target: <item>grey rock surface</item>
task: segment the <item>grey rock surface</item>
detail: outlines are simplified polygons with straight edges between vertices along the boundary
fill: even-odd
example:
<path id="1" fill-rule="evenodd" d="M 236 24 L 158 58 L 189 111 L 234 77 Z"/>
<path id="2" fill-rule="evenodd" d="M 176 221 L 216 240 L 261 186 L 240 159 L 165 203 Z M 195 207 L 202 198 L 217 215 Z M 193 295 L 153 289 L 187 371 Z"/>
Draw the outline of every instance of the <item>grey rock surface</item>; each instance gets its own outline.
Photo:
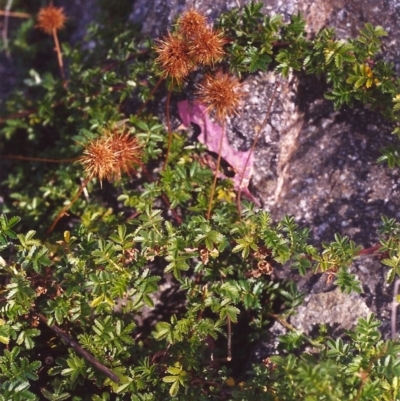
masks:
<path id="1" fill-rule="evenodd" d="M 291 323 L 298 329 L 303 332 L 310 333 L 316 325 L 320 324 L 335 325 L 345 329 L 351 329 L 354 325 L 354 321 L 361 317 L 366 317 L 370 311 L 364 300 L 356 294 L 344 294 L 337 287 L 334 291 L 324 292 L 316 294 L 310 294 L 306 296 L 304 304 L 298 308 L 298 314 L 291 319 Z M 345 309 L 346 313 L 342 313 Z"/>

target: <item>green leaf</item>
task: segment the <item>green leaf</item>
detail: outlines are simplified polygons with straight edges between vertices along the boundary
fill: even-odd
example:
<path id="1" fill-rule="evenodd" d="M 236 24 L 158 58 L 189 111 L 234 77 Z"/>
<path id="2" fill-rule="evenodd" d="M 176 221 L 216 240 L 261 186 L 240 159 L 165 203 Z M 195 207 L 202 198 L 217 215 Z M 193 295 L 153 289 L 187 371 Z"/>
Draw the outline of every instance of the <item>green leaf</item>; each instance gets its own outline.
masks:
<path id="1" fill-rule="evenodd" d="M 178 393 L 180 384 L 179 381 L 174 381 L 169 390 L 169 394 L 173 397 L 175 397 Z"/>
<path id="2" fill-rule="evenodd" d="M 68 393 L 53 393 L 46 389 L 47 388 L 42 388 L 41 391 L 43 395 L 47 400 L 52 401 L 63 401 L 68 399 L 72 396 Z"/>
<path id="3" fill-rule="evenodd" d="M 154 335 L 157 340 L 159 340 L 172 337 L 172 325 L 167 322 L 160 322 L 156 324 L 156 331 L 155 335 Z"/>
<path id="4" fill-rule="evenodd" d="M 97 297 L 92 300 L 90 304 L 91 307 L 94 308 L 100 304 L 104 301 L 104 295 L 101 295 Z"/>
<path id="5" fill-rule="evenodd" d="M 221 308 L 220 313 L 219 312 L 220 319 L 224 319 L 227 317 L 229 317 L 232 322 L 235 323 L 237 322 L 237 317 L 240 312 L 241 311 L 237 308 L 231 305 L 224 306 L 226 307 Z"/>

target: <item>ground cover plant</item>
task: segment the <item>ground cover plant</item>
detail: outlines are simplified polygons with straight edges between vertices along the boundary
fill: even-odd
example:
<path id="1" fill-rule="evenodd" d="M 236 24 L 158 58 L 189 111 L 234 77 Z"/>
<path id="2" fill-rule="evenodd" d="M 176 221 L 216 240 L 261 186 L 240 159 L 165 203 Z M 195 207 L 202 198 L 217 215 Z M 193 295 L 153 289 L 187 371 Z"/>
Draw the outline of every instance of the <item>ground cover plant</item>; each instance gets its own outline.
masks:
<path id="1" fill-rule="evenodd" d="M 86 41 L 80 46 L 68 42 L 68 17 L 61 8 L 14 3 L 29 17 L 11 32 L 6 51 L 19 56 L 21 82 L 2 104 L 0 153 L 2 212 L 0 219 L 0 400 L 159 400 L 166 397 L 183 400 L 399 400 L 399 341 L 383 340 L 379 331 L 380 322 L 372 315 L 359 321 L 355 329 L 336 339 L 323 329 L 316 338 L 307 337 L 286 322 L 305 296 L 296 289 L 296 283 L 271 279 L 271 273 L 279 264 L 303 274 L 324 271 L 344 292 L 361 291 L 360 284 L 349 268 L 362 249 L 350 239 L 336 234 L 332 242 L 316 247 L 309 244 L 309 230 L 298 227 L 292 216 L 273 223 L 268 212 L 255 207 L 249 188 L 254 147 L 245 153 L 231 149 L 226 138 L 226 116 L 239 112 L 246 95 L 241 84 L 250 73 L 272 70 L 286 78 L 291 71 L 324 76 L 330 88 L 326 96 L 338 107 L 359 101 L 383 113 L 394 125 L 394 133 L 399 136 L 400 82 L 391 65 L 380 57 L 380 37 L 386 35 L 382 28 L 367 24 L 356 39 L 336 40 L 334 29 L 323 29 L 314 39 L 307 39 L 304 21 L 299 14 L 286 23 L 280 15 L 264 16 L 257 2 L 221 15 L 213 27 L 195 9 L 183 13 L 165 36 L 153 42 L 140 36 L 140 29 L 126 21 L 125 1 L 118 6 L 99 1 L 99 12 L 87 33 Z M 392 283 L 400 273 L 400 224 L 383 216 L 379 253 L 388 269 L 387 280 Z M 289 330 L 280 338 L 276 353 L 256 362 L 250 358 L 252 347 L 269 339 L 268 328 L 276 320 Z M 398 148 L 386 149 L 379 161 L 396 168 L 400 165 Z M 173 119 L 179 118 L 188 129 L 175 130 Z M 196 139 L 189 125 L 194 122 L 202 131 Z M 265 122 L 274 98 L 265 106 Z M 165 113 L 158 115 L 160 102 Z"/>

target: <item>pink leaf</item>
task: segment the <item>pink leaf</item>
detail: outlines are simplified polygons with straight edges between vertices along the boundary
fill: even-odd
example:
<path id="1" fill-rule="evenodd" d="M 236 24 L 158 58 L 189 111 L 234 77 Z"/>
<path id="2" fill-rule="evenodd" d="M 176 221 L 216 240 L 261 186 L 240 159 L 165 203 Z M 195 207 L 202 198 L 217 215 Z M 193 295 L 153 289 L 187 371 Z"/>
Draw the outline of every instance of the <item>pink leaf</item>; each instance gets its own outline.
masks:
<path id="1" fill-rule="evenodd" d="M 198 138 L 199 142 L 203 143 L 208 149 L 208 150 L 218 154 L 220 139 L 224 129 L 219 125 L 211 121 L 204 105 L 196 101 L 190 102 L 185 100 L 178 103 L 178 111 L 183 124 L 187 127 L 192 123 L 196 124 L 201 128 L 201 133 Z M 221 156 L 232 168 L 235 174 L 233 178 L 234 186 L 236 190 L 241 189 L 242 193 L 246 194 L 250 199 L 255 200 L 249 191 L 248 187 L 253 171 L 253 165 L 254 161 L 253 154 L 249 151 L 238 151 L 231 147 L 225 134 L 223 141 Z M 244 172 L 243 170 L 246 164 Z"/>

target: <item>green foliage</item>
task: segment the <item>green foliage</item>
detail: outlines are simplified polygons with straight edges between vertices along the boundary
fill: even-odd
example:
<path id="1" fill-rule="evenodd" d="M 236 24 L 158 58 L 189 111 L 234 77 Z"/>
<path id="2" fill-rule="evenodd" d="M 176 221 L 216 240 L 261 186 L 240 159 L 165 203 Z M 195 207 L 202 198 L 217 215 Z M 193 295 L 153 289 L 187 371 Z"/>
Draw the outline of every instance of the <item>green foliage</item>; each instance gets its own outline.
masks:
<path id="1" fill-rule="evenodd" d="M 68 45 L 68 28 L 61 38 L 67 66 L 68 82 L 62 82 L 56 65 L 38 69 L 49 42 L 30 44 L 28 35 L 34 23 L 32 18 L 13 33 L 10 49 L 29 67 L 20 72 L 26 80 L 15 88 L 1 109 L 0 150 L 3 172 L 0 190 L 6 188 L 0 218 L 0 401 L 5 400 L 151 400 L 273 400 L 394 400 L 399 398 L 399 344 L 381 339 L 378 322 L 372 315 L 359 321 L 355 329 L 343 337 L 333 338 L 322 328 L 317 339 L 308 338 L 284 321 L 302 304 L 304 296 L 293 281 L 281 281 L 270 274 L 277 268 L 291 269 L 300 275 L 325 272 L 343 292 L 360 291 L 360 284 L 349 269 L 362 250 L 353 241 L 336 233 L 334 240 L 319 247 L 309 244 L 310 229 L 299 227 L 290 215 L 277 222 L 250 202 L 243 201 L 239 207 L 225 197 L 215 199 L 210 220 L 205 215 L 214 174 L 204 157 L 204 147 L 182 132 L 173 132 L 168 166 L 162 168 L 169 138 L 162 122 L 141 105 L 150 99 L 157 103 L 164 95 L 153 91 L 158 79 L 152 42 L 139 36 L 139 30 L 127 21 L 128 2 L 98 2 L 102 11 L 89 29 L 84 46 Z M 332 28 L 323 29 L 312 41 L 307 39 L 304 20 L 297 14 L 286 24 L 281 16 L 264 16 L 261 3 L 253 3 L 220 16 L 218 25 L 227 40 L 224 64 L 233 72 L 244 75 L 272 69 L 286 77 L 292 70 L 324 76 L 331 87 L 326 95 L 338 107 L 360 101 L 376 107 L 397 124 L 400 105 L 398 82 L 391 65 L 377 59 L 384 30 L 367 23 L 357 39 L 338 41 Z M 142 165 L 137 174 L 123 174 L 117 182 L 100 182 L 94 177 L 87 177 L 79 160 L 86 146 L 114 127 L 123 127 L 142 144 Z M 400 225 L 395 220 L 383 218 L 381 242 L 389 283 L 400 274 Z M 291 329 L 279 338 L 278 354 L 256 364 L 249 352 L 266 339 L 272 319 Z M 395 146 L 380 158 L 392 166 L 400 166 Z M 62 208 L 72 204 L 53 231 L 48 229 Z M 216 192 L 232 192 L 232 183 L 219 179 Z M 50 45 L 47 56 L 54 56 Z"/>
<path id="2" fill-rule="evenodd" d="M 12 239 L 16 239 L 17 237 L 16 233 L 11 229 L 14 226 L 20 221 L 20 217 L 13 217 L 9 221 L 5 215 L 1 215 L 0 218 L 0 250 L 7 248 L 8 242 L 7 238 Z"/>

